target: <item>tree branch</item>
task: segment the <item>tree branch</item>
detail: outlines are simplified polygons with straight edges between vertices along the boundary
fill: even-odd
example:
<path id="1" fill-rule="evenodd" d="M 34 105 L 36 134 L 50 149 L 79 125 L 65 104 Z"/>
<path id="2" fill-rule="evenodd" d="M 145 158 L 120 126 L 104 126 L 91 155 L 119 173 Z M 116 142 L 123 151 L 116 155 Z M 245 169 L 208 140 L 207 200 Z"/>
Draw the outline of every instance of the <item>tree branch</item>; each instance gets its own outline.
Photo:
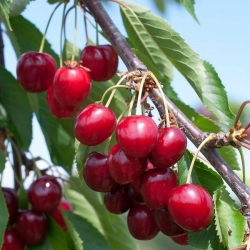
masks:
<path id="1" fill-rule="evenodd" d="M 1 25 L 1 21 L 0 23 L 0 65 L 4 67 L 5 66 L 4 53 L 4 48 L 3 35 L 3 31 Z"/>

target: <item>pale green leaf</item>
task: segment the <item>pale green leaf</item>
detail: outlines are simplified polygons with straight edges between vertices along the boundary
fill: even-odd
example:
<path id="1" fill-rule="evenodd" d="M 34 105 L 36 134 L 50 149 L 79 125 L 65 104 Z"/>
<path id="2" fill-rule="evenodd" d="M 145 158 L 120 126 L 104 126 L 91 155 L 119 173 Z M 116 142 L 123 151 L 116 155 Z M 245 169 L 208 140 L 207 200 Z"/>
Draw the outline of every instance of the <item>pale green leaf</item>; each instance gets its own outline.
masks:
<path id="1" fill-rule="evenodd" d="M 228 192 L 225 188 L 223 188 L 216 191 L 213 197 L 215 206 L 215 219 L 216 229 L 219 237 L 224 246 L 229 249 L 241 245 L 244 237 L 245 221 L 244 217 L 239 211 L 239 209 L 235 203 L 230 196 Z M 230 234 L 228 233 L 230 230 Z"/>
<path id="2" fill-rule="evenodd" d="M 8 223 L 9 217 L 9 216 L 4 196 L 2 192 L 2 190 L 0 187 L 0 226 L 1 224 L 0 229 L 0 250 L 2 245 L 4 233 Z"/>
<path id="3" fill-rule="evenodd" d="M 164 12 L 165 10 L 165 1 L 163 0 L 156 0 L 154 1 L 156 5 L 161 12 Z"/>
<path id="4" fill-rule="evenodd" d="M 15 15 L 19 15 L 22 11 L 24 11 L 26 7 L 30 2 L 30 1 L 34 1 L 32 0 L 12 0 L 10 7 L 10 14 L 11 16 Z"/>
<path id="5" fill-rule="evenodd" d="M 199 23 L 199 22 L 196 16 L 194 8 L 195 2 L 195 0 L 180 0 L 180 1 L 182 4 L 191 15 L 195 20 Z"/>
<path id="6" fill-rule="evenodd" d="M 11 31 L 11 26 L 9 21 L 10 9 L 11 4 L 12 0 L 0 0 L 0 21 L 1 21 L 7 24 L 8 27 Z"/>

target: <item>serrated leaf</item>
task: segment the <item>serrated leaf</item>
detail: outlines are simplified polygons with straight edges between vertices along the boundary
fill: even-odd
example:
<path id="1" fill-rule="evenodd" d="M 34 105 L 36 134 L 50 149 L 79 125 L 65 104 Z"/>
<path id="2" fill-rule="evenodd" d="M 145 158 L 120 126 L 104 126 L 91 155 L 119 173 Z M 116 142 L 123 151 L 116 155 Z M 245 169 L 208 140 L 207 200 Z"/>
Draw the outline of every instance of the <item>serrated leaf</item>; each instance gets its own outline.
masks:
<path id="1" fill-rule="evenodd" d="M 202 85 L 203 98 L 202 98 L 204 106 L 208 108 L 218 119 L 222 124 L 229 125 L 231 126 L 234 122 L 235 116 L 230 110 L 226 91 L 217 73 L 211 64 L 205 61 L 204 62 L 204 66 L 206 70 L 207 78 L 205 84 Z"/>
<path id="2" fill-rule="evenodd" d="M 9 216 L 4 196 L 2 192 L 2 190 L 0 187 L 0 220 L 1 224 L 0 229 L 0 250 L 3 243 L 3 239 L 4 233 L 8 223 L 9 217 Z"/>
<path id="3" fill-rule="evenodd" d="M 18 15 L 23 11 L 24 11 L 26 7 L 30 2 L 30 1 L 34 1 L 32 0 L 12 0 L 10 7 L 10 16 L 17 15 Z"/>
<path id="4" fill-rule="evenodd" d="M 32 139 L 32 110 L 31 110 L 27 94 L 19 85 L 15 78 L 12 75 L 12 74 L 2 67 L 0 67 L 0 84 L 1 88 L 0 95 L 0 101 L 7 113 L 7 129 L 12 132 L 15 139 L 16 139 L 20 147 L 25 150 L 28 150 Z"/>
<path id="5" fill-rule="evenodd" d="M 195 2 L 194 0 L 180 0 L 180 1 L 182 4 L 190 14 L 197 22 L 198 24 L 199 22 L 196 16 L 194 8 Z"/>
<path id="6" fill-rule="evenodd" d="M 10 7 L 12 0 L 0 0 L 0 20 L 5 23 L 7 23 L 8 28 L 11 30 L 11 26 L 9 21 Z"/>
<path id="7" fill-rule="evenodd" d="M 229 249 L 236 246 L 241 245 L 244 237 L 245 221 L 244 217 L 239 211 L 237 206 L 230 196 L 228 192 L 225 187 L 216 191 L 213 197 L 215 206 L 215 219 L 216 229 L 221 242 L 223 243 L 223 245 Z"/>

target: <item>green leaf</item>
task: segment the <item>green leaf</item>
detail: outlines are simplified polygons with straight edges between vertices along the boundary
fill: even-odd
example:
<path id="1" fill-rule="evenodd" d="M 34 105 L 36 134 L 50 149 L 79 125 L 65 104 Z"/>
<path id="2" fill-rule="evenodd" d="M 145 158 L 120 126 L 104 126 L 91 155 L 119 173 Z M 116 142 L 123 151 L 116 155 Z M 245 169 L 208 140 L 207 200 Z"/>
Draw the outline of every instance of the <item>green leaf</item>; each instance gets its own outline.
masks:
<path id="1" fill-rule="evenodd" d="M 244 237 L 245 221 L 244 217 L 239 211 L 239 209 L 232 198 L 230 196 L 228 192 L 225 187 L 216 191 L 213 197 L 215 206 L 215 220 L 216 228 L 219 237 L 224 246 L 229 249 L 241 245 Z"/>
<path id="2" fill-rule="evenodd" d="M 223 148 L 216 149 L 221 156 L 226 162 L 233 170 L 239 170 L 240 168 L 237 158 L 237 150 L 230 146 L 225 146 L 227 147 L 221 147 Z"/>
<path id="3" fill-rule="evenodd" d="M 63 56 L 64 60 L 71 60 L 72 56 L 74 50 L 75 48 L 75 54 L 74 59 L 75 61 L 79 61 L 80 57 L 81 51 L 80 49 L 76 47 L 74 48 L 74 44 L 73 44 L 66 39 L 65 39 L 64 43 L 63 52 Z"/>
<path id="4" fill-rule="evenodd" d="M 34 1 L 32 0 L 13 0 L 11 1 L 10 10 L 10 14 L 11 16 L 16 15 L 18 15 L 25 10 L 26 6 L 31 2 L 29 1 Z"/>
<path id="5" fill-rule="evenodd" d="M 199 22 L 196 16 L 194 8 L 195 1 L 193 0 L 180 0 L 180 1 L 182 4 L 191 15 L 197 22 L 198 24 Z"/>
<path id="6" fill-rule="evenodd" d="M 206 70 L 207 77 L 206 81 L 202 86 L 202 88 L 203 98 L 202 98 L 204 106 L 208 108 L 218 119 L 222 124 L 229 125 L 231 126 L 234 122 L 235 116 L 230 110 L 228 101 L 227 94 L 221 81 L 217 73 L 211 64 L 205 61 L 204 62 L 204 66 Z"/>
<path id="7" fill-rule="evenodd" d="M 31 110 L 27 94 L 19 85 L 15 78 L 12 75 L 12 74 L 5 69 L 0 66 L 0 85 L 1 89 L 0 94 L 0 101 L 7 113 L 7 129 L 11 132 L 21 148 L 28 151 L 32 138 L 32 110 Z"/>
<path id="8" fill-rule="evenodd" d="M 6 161 L 6 157 L 3 151 L 1 149 L 0 152 L 0 174 L 2 174 L 3 170 L 4 170 Z"/>
<path id="9" fill-rule="evenodd" d="M 250 173 L 246 173 L 245 176 L 245 182 L 246 186 L 250 189 Z M 243 174 L 241 170 L 239 170 L 241 171 L 238 170 L 234 171 L 239 178 L 243 181 Z"/>
<path id="10" fill-rule="evenodd" d="M 0 187 L 0 224 L 1 222 L 0 231 L 0 250 L 3 243 L 3 239 L 4 233 L 8 223 L 9 217 L 8 211 L 7 208 L 5 201 L 5 199 L 2 192 L 2 190 Z"/>
<path id="11" fill-rule="evenodd" d="M 154 1 L 156 5 L 161 12 L 164 12 L 165 10 L 165 1 L 163 0 L 156 0 Z"/>
<path id="12" fill-rule="evenodd" d="M 12 0 L 0 0 L 0 20 L 5 23 L 7 23 L 8 28 L 11 30 L 11 26 L 9 21 L 10 7 Z"/>

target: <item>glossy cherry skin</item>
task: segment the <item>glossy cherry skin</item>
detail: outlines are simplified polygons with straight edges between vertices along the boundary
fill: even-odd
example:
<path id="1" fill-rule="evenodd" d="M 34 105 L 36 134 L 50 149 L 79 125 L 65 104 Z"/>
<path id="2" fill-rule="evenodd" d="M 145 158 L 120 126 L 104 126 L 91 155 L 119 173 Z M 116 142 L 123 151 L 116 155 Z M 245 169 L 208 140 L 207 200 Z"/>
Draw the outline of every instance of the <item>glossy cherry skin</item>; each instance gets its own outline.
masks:
<path id="1" fill-rule="evenodd" d="M 107 192 L 112 190 L 117 187 L 118 187 L 119 184 L 114 181 L 109 172 L 108 161 L 108 157 L 106 154 L 95 152 L 91 152 L 87 157 L 84 164 L 83 171 L 83 176 L 86 183 L 92 190 L 99 192 Z"/>
<path id="2" fill-rule="evenodd" d="M 149 240 L 153 238 L 158 234 L 159 230 L 154 218 L 153 211 L 144 204 L 142 203 L 137 203 L 133 205 L 129 211 L 127 218 L 128 229 L 133 237 L 139 240 Z"/>
<path id="3" fill-rule="evenodd" d="M 50 176 L 42 176 L 34 181 L 30 186 L 28 190 L 28 198 L 34 210 L 42 212 L 48 212 L 56 208 L 58 205 L 61 199 L 62 195 L 62 189 L 60 183 L 54 177 Z"/>
<path id="4" fill-rule="evenodd" d="M 7 228 L 4 234 L 3 244 L 1 250 L 23 250 L 25 249 L 25 245 L 24 244 L 21 240 L 16 232 L 13 228 Z"/>
<path id="5" fill-rule="evenodd" d="M 127 156 L 117 143 L 111 149 L 108 155 L 108 157 L 109 171 L 113 179 L 118 183 L 122 184 L 126 184 L 134 181 L 140 178 L 143 173 L 145 170 L 147 163 L 147 158 L 136 158 L 128 156 Z"/>
<path id="6" fill-rule="evenodd" d="M 10 188 L 2 187 L 2 190 L 5 200 L 9 215 L 9 222 L 13 222 L 14 219 L 17 211 L 18 209 L 18 200 L 17 196 L 16 191 Z"/>
<path id="7" fill-rule="evenodd" d="M 76 114 L 78 110 L 79 106 L 77 104 L 76 106 L 68 105 L 61 104 L 55 97 L 53 92 L 53 88 L 54 87 L 50 86 L 47 91 L 46 94 L 46 101 L 50 111 L 54 117 L 55 117 L 59 119 L 65 119 L 70 118 Z"/>
<path id="8" fill-rule="evenodd" d="M 174 127 L 168 127 L 159 130 L 159 135 L 158 140 L 155 147 L 149 156 L 149 158 L 151 162 L 155 167 L 162 168 L 166 168 L 170 167 L 176 163 L 178 162 L 185 152 L 187 144 L 187 141 L 186 136 L 183 131 L 178 128 Z"/>
<path id="9" fill-rule="evenodd" d="M 163 208 L 154 211 L 154 216 L 157 224 L 159 228 L 162 233 L 168 236 L 175 236 L 180 235 L 185 233 L 184 229 L 179 226 L 173 219 L 170 215 L 167 209 Z"/>
<path id="10" fill-rule="evenodd" d="M 116 136 L 117 142 L 127 155 L 134 157 L 144 157 L 150 154 L 157 142 L 158 136 L 158 129 L 156 124 L 153 119 L 147 116 L 139 115 L 134 115 L 123 118 L 118 124 L 116 130 Z"/>
<path id="11" fill-rule="evenodd" d="M 56 63 L 53 57 L 48 54 L 30 51 L 21 55 L 21 56 L 18 60 L 16 72 L 17 74 L 17 80 L 22 88 L 26 91 L 36 93 L 44 91 L 48 89 L 52 85 L 54 76 L 57 68 Z"/>
<path id="12" fill-rule="evenodd" d="M 19 236 L 21 240 L 25 243 L 29 245 L 37 244 L 41 242 L 45 237 L 47 233 L 48 229 L 48 226 L 47 219 L 44 213 L 32 210 L 25 210 L 21 212 L 20 212 L 17 218 L 16 223 L 16 229 Z"/>
<path id="13" fill-rule="evenodd" d="M 170 237 L 174 242 L 180 245 L 186 245 L 190 244 L 188 242 L 188 234 L 184 233 L 185 234 L 174 236 L 175 237 Z"/>
<path id="14" fill-rule="evenodd" d="M 100 82 L 109 80 L 114 76 L 117 71 L 118 65 L 118 55 L 113 46 L 109 45 L 87 45 L 82 51 L 80 57 L 81 62 L 82 60 L 82 65 L 90 70 L 89 73 L 92 80 Z"/>
<path id="15" fill-rule="evenodd" d="M 140 185 L 140 192 L 145 203 L 152 209 L 158 209 L 163 208 L 168 206 L 168 202 L 170 195 L 171 191 L 178 185 L 178 181 L 177 177 L 175 173 L 172 169 L 166 169 L 154 168 L 156 169 L 151 169 L 145 172 L 141 178 Z"/>
<path id="16" fill-rule="evenodd" d="M 81 67 L 75 66 L 77 67 L 70 67 L 66 66 L 58 69 L 55 74 L 53 82 L 53 88 L 54 94 L 57 100 L 61 103 L 65 105 L 75 105 L 73 106 L 79 105 L 84 101 L 86 100 L 90 93 L 91 89 L 91 80 L 89 75 L 87 71 Z"/>
<path id="17" fill-rule="evenodd" d="M 192 231 L 194 232 L 201 231 L 205 229 L 210 226 L 213 220 L 214 214 L 214 209 L 212 197 L 210 195 L 207 190 L 200 186 L 195 184 L 184 184 L 177 187 L 171 192 L 168 205 L 168 210 L 171 216 L 179 226 L 188 231 Z"/>
<path id="18" fill-rule="evenodd" d="M 76 118 L 74 128 L 75 137 L 83 144 L 88 146 L 92 146 L 97 145 L 103 142 L 109 137 L 110 137 L 115 129 L 116 125 L 116 118 L 114 112 L 110 109 L 98 104 L 90 104 L 83 108 L 79 113 Z"/>
<path id="19" fill-rule="evenodd" d="M 126 213 L 124 212 L 128 211 L 133 204 L 134 202 L 134 198 L 135 198 L 133 189 L 128 185 L 121 185 L 114 190 L 105 193 L 104 198 L 104 203 L 106 208 L 110 213 L 119 214 Z"/>

